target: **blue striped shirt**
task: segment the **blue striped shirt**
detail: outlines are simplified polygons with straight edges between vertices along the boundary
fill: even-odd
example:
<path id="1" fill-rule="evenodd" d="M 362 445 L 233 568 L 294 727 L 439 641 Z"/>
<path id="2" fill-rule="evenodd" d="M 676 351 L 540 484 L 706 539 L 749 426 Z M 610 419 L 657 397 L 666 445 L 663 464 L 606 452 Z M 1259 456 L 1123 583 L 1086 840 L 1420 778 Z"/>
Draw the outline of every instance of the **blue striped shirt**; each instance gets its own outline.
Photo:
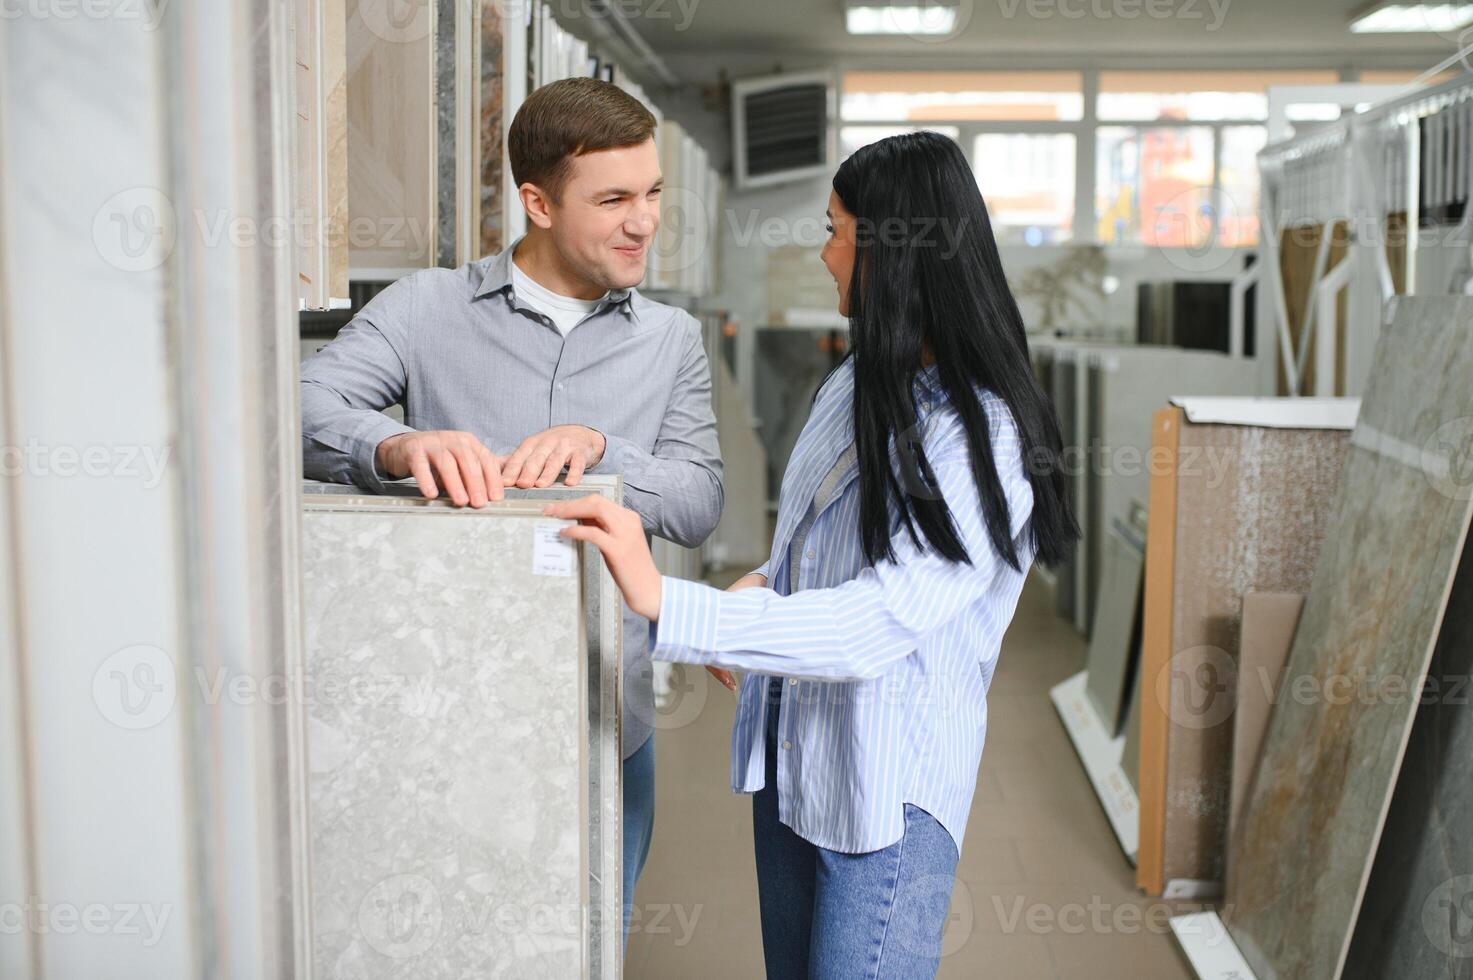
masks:
<path id="1" fill-rule="evenodd" d="M 989 391 L 979 389 L 1023 571 L 1013 570 L 992 547 L 970 469 L 969 451 L 960 418 L 937 383 L 935 365 L 917 375 L 914 391 L 920 438 L 972 564 L 954 563 L 914 545 L 892 506 L 892 537 L 896 561 L 867 565 L 859 533 L 857 465 L 850 465 L 813 522 L 799 568 L 793 568 L 787 548 L 822 479 L 852 441 L 852 362 L 846 361 L 822 388 L 784 474 L 776 533 L 765 573 L 770 586 L 731 593 L 667 576 L 663 580 L 660 617 L 651 628 L 652 658 L 745 670 L 732 739 L 731 779 L 734 792 L 753 793 L 764 786 L 768 680 L 785 676 L 780 713 L 777 775 L 780 819 L 806 840 L 831 850 L 859 854 L 887 847 L 902 837 L 906 802 L 933 814 L 961 847 L 985 739 L 988 687 L 1032 557 L 1025 530 L 1032 511 L 1032 491 L 1024 471 L 1020 438 L 1007 405 Z"/>

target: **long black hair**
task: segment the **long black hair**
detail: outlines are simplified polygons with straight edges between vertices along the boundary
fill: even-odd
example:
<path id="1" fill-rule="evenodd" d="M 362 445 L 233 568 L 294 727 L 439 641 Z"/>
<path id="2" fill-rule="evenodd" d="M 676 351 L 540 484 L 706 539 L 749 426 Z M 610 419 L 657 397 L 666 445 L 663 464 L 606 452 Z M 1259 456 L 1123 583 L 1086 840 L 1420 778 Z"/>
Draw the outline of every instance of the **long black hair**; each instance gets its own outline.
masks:
<path id="1" fill-rule="evenodd" d="M 938 378 L 967 433 L 972 471 L 993 548 L 1016 570 L 1022 567 L 1012 539 L 1009 508 L 994 459 L 987 416 L 975 392 L 978 385 L 991 391 L 1010 408 L 1022 441 L 1024 467 L 1034 493 L 1030 532 L 1035 557 L 1045 565 L 1060 562 L 1080 532 L 1070 508 L 1060 461 L 1062 448 L 1058 416 L 1031 369 L 1023 320 L 1005 278 L 986 207 L 972 172 L 957 143 L 937 133 L 925 131 L 886 138 L 859 149 L 839 166 L 832 183 L 839 200 L 856 219 L 857 245 L 849 287 L 850 353 L 854 363 L 853 421 L 859 469 L 861 539 L 869 563 L 895 559 L 890 536 L 890 501 L 894 501 L 913 542 L 921 548 L 917 525 L 931 548 L 951 561 L 971 563 L 943 497 L 903 486 L 889 460 L 892 439 L 927 487 L 937 484 L 917 433 L 912 388 L 926 346 L 934 356 Z"/>

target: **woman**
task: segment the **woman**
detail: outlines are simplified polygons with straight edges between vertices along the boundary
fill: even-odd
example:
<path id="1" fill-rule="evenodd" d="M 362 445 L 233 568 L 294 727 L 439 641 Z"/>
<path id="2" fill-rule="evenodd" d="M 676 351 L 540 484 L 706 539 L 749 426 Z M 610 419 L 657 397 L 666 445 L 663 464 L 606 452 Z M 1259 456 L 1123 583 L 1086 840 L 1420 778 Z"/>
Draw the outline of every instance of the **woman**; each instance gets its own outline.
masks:
<path id="1" fill-rule="evenodd" d="M 545 513 L 581 521 L 562 534 L 598 545 L 632 609 L 651 620 L 652 657 L 746 672 L 733 734 L 733 790 L 751 793 L 766 967 L 772 979 L 934 976 L 985 734 L 986 694 L 1030 562 L 1057 562 L 1079 532 L 1066 503 L 1057 418 L 1031 372 L 1022 320 L 1006 283 L 983 200 L 960 148 L 935 132 L 895 136 L 862 148 L 839 167 L 829 200 L 830 235 L 821 257 L 836 281 L 839 312 L 850 319 L 851 353 L 821 386 L 784 477 L 770 562 L 723 593 L 696 583 L 659 576 L 636 515 L 597 497 L 554 504 Z"/>

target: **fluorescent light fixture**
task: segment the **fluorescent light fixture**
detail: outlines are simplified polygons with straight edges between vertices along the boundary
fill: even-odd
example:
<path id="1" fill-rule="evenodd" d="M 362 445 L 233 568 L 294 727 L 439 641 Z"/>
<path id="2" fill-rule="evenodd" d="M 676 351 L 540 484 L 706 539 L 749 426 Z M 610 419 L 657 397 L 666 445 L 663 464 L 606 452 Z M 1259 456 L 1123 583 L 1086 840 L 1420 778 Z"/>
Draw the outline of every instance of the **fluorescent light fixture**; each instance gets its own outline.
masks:
<path id="1" fill-rule="evenodd" d="M 957 7 L 928 4 L 911 6 L 885 5 L 846 7 L 846 27 L 849 34 L 943 35 L 952 33 L 956 25 Z"/>
<path id="2" fill-rule="evenodd" d="M 1378 2 L 1362 9 L 1352 16 L 1350 30 L 1354 33 L 1441 33 L 1459 30 L 1473 22 L 1473 3 Z"/>

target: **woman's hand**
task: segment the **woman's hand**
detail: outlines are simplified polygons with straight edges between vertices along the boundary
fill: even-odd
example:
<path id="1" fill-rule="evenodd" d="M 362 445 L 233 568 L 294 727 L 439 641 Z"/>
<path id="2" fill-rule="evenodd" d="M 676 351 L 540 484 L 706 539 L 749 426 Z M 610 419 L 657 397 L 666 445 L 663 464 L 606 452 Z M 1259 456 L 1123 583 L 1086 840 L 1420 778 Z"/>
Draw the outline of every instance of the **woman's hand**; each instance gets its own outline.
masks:
<path id="1" fill-rule="evenodd" d="M 739 689 L 739 682 L 735 674 L 725 669 L 708 665 L 706 668 L 709 673 L 731 692 L 737 693 Z M 757 573 L 749 573 L 738 580 L 728 587 L 727 591 L 736 592 L 747 588 L 760 587 L 765 587 L 767 583 L 766 577 Z"/>
<path id="2" fill-rule="evenodd" d="M 573 500 L 551 503 L 542 510 L 549 517 L 578 520 L 580 524 L 563 528 L 560 536 L 594 544 L 600 551 L 627 603 L 634 612 L 652 621 L 658 621 L 663 581 L 653 561 L 639 516 L 633 511 L 616 504 L 597 494 Z"/>

